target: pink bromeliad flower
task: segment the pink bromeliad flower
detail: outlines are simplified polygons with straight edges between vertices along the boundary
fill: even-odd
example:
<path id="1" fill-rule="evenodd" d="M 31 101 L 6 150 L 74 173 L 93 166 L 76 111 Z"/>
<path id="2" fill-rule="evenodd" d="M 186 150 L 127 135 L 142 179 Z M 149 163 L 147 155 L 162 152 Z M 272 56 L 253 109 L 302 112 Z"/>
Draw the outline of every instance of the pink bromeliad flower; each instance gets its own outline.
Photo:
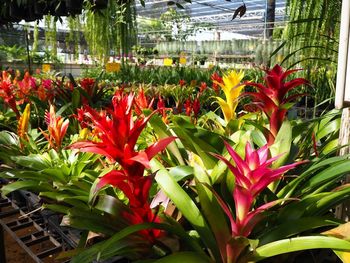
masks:
<path id="1" fill-rule="evenodd" d="M 247 237 L 258 222 L 260 218 L 260 214 L 264 211 L 277 204 L 280 200 L 274 201 L 261 206 L 257 208 L 253 208 L 254 201 L 259 194 L 271 183 L 282 178 L 283 174 L 301 163 L 299 162 L 287 165 L 274 169 L 269 166 L 281 156 L 278 156 L 268 159 L 269 151 L 268 146 L 266 145 L 257 150 L 253 150 L 249 142 L 247 144 L 245 150 L 245 159 L 241 158 L 227 142 L 225 142 L 226 147 L 235 164 L 235 165 L 222 156 L 217 154 L 212 154 L 216 157 L 224 162 L 235 176 L 235 184 L 233 192 L 233 196 L 235 204 L 235 218 L 234 218 L 228 205 L 215 193 L 216 196 L 222 208 L 230 220 L 232 236 L 242 236 Z"/>

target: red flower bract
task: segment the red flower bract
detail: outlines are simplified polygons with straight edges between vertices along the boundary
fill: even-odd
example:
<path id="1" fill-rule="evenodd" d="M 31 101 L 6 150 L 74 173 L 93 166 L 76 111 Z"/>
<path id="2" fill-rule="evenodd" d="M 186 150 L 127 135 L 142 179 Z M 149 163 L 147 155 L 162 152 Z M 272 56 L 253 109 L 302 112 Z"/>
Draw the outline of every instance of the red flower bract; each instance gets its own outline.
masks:
<path id="1" fill-rule="evenodd" d="M 130 210 L 122 212 L 122 216 L 131 224 L 137 224 L 145 222 L 158 222 L 159 218 L 153 213 L 148 200 L 149 196 L 149 192 L 153 178 L 149 176 L 144 176 L 144 170 L 149 167 L 149 160 L 153 158 L 157 153 L 165 149 L 167 145 L 173 141 L 176 137 L 169 137 L 161 140 L 155 143 L 144 150 L 138 151 L 135 146 L 139 136 L 154 112 L 146 118 L 139 115 L 135 121 L 133 118 L 132 111 L 134 100 L 134 94 L 125 95 L 121 92 L 117 92 L 111 101 L 114 108 L 98 112 L 87 105 L 78 115 L 84 124 L 88 124 L 97 132 L 100 142 L 95 142 L 87 141 L 74 143 L 69 147 L 85 152 L 91 152 L 104 155 L 113 162 L 118 162 L 122 168 L 121 170 L 114 170 L 103 176 L 97 184 L 96 191 L 109 184 L 121 190 L 129 200 L 129 204 Z M 152 242 L 160 234 L 160 230 L 152 229 L 138 232 L 145 238 Z"/>
<path id="2" fill-rule="evenodd" d="M 92 141 L 79 142 L 72 144 L 69 148 L 78 149 L 84 152 L 91 152 L 103 155 L 113 162 L 118 162 L 127 174 L 129 176 L 135 176 L 142 177 L 144 169 L 149 167 L 149 160 L 153 158 L 158 152 L 164 150 L 167 145 L 175 139 L 174 137 L 165 138 L 159 141 L 142 151 L 136 151 L 135 146 L 138 138 L 148 121 L 152 116 L 154 112 L 149 116 L 145 118 L 140 116 L 134 121 L 132 114 L 132 109 L 134 98 L 134 94 L 124 95 L 119 91 L 112 99 L 113 109 L 109 109 L 99 112 L 89 106 L 85 106 L 83 114 L 85 117 L 85 122 L 90 122 L 90 127 L 96 131 L 100 140 L 99 142 L 90 142 Z"/>
<path id="3" fill-rule="evenodd" d="M 234 219 L 227 204 L 216 194 L 218 201 L 229 218 L 231 223 L 232 236 L 248 236 L 259 219 L 260 213 L 278 203 L 278 200 L 273 202 L 268 203 L 255 209 L 252 209 L 253 204 L 256 197 L 271 183 L 281 178 L 283 174 L 301 163 L 300 162 L 287 165 L 274 169 L 269 166 L 281 156 L 278 156 L 268 159 L 269 151 L 268 144 L 257 150 L 253 150 L 248 142 L 245 149 L 245 159 L 243 160 L 226 141 L 225 143 L 226 147 L 235 164 L 235 166 L 229 161 L 221 155 L 213 154 L 216 157 L 224 162 L 235 176 L 235 186 L 233 192 L 233 196 L 235 204 L 236 218 Z"/>
<path id="4" fill-rule="evenodd" d="M 250 85 L 256 87 L 258 91 L 256 92 L 247 92 L 242 95 L 249 95 L 253 100 L 253 104 L 266 114 L 269 119 L 270 125 L 270 129 L 269 144 L 272 144 L 284 120 L 287 110 L 293 105 L 289 103 L 306 94 L 297 94 L 287 97 L 287 93 L 298 86 L 309 83 L 305 78 L 296 78 L 287 82 L 285 81 L 288 76 L 299 70 L 289 70 L 285 71 L 279 65 L 275 65 L 273 69 L 266 70 L 265 83 L 265 87 L 263 84 L 250 82 L 246 83 L 246 85 Z"/>

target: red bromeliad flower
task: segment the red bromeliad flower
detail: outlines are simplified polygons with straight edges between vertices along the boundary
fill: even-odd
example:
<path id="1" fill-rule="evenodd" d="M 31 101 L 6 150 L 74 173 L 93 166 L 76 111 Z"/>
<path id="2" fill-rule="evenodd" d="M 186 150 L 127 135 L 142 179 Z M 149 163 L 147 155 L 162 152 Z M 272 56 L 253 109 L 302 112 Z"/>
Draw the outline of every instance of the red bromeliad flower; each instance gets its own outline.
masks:
<path id="1" fill-rule="evenodd" d="M 186 85 L 186 81 L 182 79 L 179 80 L 179 85 L 182 87 Z"/>
<path id="2" fill-rule="evenodd" d="M 87 95 L 91 98 L 93 97 L 95 90 L 94 92 L 95 86 L 95 80 L 91 78 L 84 78 L 80 80 L 80 84 L 81 88 L 85 91 Z M 83 105 L 88 104 L 88 98 L 87 100 L 86 96 L 81 96 L 82 102 Z"/>
<path id="3" fill-rule="evenodd" d="M 137 115 L 141 115 L 142 114 L 142 110 L 147 109 L 152 109 L 154 101 L 154 98 L 151 99 L 151 101 L 149 101 L 144 92 L 143 88 L 140 88 L 138 93 L 136 97 L 135 98 L 135 111 Z"/>
<path id="4" fill-rule="evenodd" d="M 146 118 L 139 116 L 135 122 L 132 113 L 132 109 L 134 101 L 134 95 L 130 94 L 127 96 L 118 91 L 112 99 L 113 109 L 109 109 L 105 111 L 98 112 L 89 106 L 85 106 L 84 111 L 84 116 L 90 123 L 91 128 L 96 130 L 99 136 L 100 142 L 90 142 L 92 141 L 79 142 L 72 144 L 69 148 L 78 149 L 84 152 L 91 152 L 103 155 L 113 162 L 118 162 L 128 176 L 135 176 L 139 177 L 143 176 L 144 169 L 149 167 L 149 160 L 153 158 L 158 152 L 164 150 L 167 145 L 175 139 L 175 137 L 171 137 L 163 139 L 152 145 L 143 151 L 136 151 L 135 147 L 137 140 L 148 121 L 152 116 L 154 112 Z"/>
<path id="5" fill-rule="evenodd" d="M 122 169 L 112 171 L 102 177 L 97 185 L 96 190 L 100 189 L 108 184 L 118 188 L 122 191 L 129 200 L 129 204 L 130 210 L 123 211 L 122 216 L 130 224 L 139 224 L 145 222 L 160 222 L 159 218 L 155 215 L 150 207 L 149 199 L 149 192 L 153 178 L 149 176 L 144 176 L 144 172 L 145 168 L 149 168 L 149 160 L 153 158 L 157 153 L 165 149 L 167 145 L 173 141 L 176 137 L 170 137 L 160 140 L 143 151 L 139 151 L 135 148 L 137 140 L 148 121 L 154 112 L 146 118 L 138 116 L 136 120 L 133 119 L 132 110 L 134 103 L 134 94 L 125 95 L 121 92 L 117 92 L 112 100 L 113 108 L 106 111 L 98 112 L 86 105 L 82 116 L 80 111 L 80 118 L 89 123 L 92 128 L 97 131 L 100 142 L 94 142 L 89 141 L 81 142 L 76 142 L 69 147 L 85 152 L 90 152 L 104 155 L 113 162 L 118 162 Z M 154 229 L 149 230 L 143 230 L 138 233 L 151 242 L 160 235 L 161 231 Z"/>
<path id="6" fill-rule="evenodd" d="M 47 101 L 45 100 L 52 101 L 53 99 L 55 94 L 54 93 L 53 83 L 51 79 L 42 79 L 41 81 L 41 85 L 38 87 L 37 92 L 39 99 L 43 101 Z"/>
<path id="7" fill-rule="evenodd" d="M 304 94 L 297 94 L 286 97 L 288 92 L 296 87 L 304 84 L 308 85 L 309 83 L 305 78 L 296 78 L 287 82 L 285 81 L 288 76 L 299 70 L 289 70 L 285 71 L 279 65 L 275 65 L 273 69 L 269 70 L 266 70 L 265 85 L 258 83 L 248 82 L 247 84 L 255 87 L 259 90 L 256 92 L 247 92 L 243 95 L 247 95 L 253 98 L 253 104 L 265 113 L 269 119 L 270 125 L 270 133 L 268 140 L 269 144 L 272 144 L 285 118 L 285 116 L 288 110 L 292 105 L 292 101 L 299 97 L 306 95 Z"/>
<path id="8" fill-rule="evenodd" d="M 80 84 L 83 89 L 88 93 L 88 95 L 92 96 L 92 89 L 95 84 L 95 80 L 91 78 L 84 78 L 80 80 Z"/>
<path id="9" fill-rule="evenodd" d="M 18 91 L 18 98 L 22 98 L 21 103 L 23 103 L 33 91 L 34 90 L 37 88 L 36 85 L 35 79 L 28 73 L 30 72 L 26 72 L 24 75 L 24 76 L 23 80 L 19 81 L 17 81 Z"/>
<path id="10" fill-rule="evenodd" d="M 149 191 L 152 184 L 152 176 L 143 176 L 143 175 L 132 177 L 134 176 L 129 176 L 122 170 L 114 170 L 105 175 L 98 183 L 97 188 L 99 189 L 105 185 L 105 182 L 123 191 L 124 195 L 129 199 L 129 203 L 130 211 L 123 211 L 122 215 L 127 221 L 130 225 L 143 223 L 146 222 L 160 222 L 160 218 L 155 215 L 150 207 L 149 198 Z M 151 242 L 161 235 L 161 231 L 156 229 L 151 229 L 149 230 L 143 230 L 139 232 L 142 236 L 146 238 Z"/>
<path id="11" fill-rule="evenodd" d="M 271 202 L 257 208 L 253 209 L 253 205 L 256 198 L 269 184 L 281 178 L 283 174 L 301 163 L 301 162 L 296 163 L 283 166 L 279 168 L 275 169 L 270 168 L 270 165 L 281 156 L 278 156 L 268 159 L 269 151 L 268 144 L 257 150 L 253 150 L 248 142 L 245 149 L 245 159 L 243 160 L 226 141 L 225 143 L 226 147 L 235 164 L 235 166 L 222 156 L 217 154 L 212 154 L 216 157 L 224 162 L 235 176 L 235 186 L 233 192 L 233 196 L 235 204 L 236 216 L 234 219 L 227 204 L 216 194 L 218 200 L 224 211 L 230 219 L 232 235 L 235 236 L 242 236 L 247 237 L 251 232 L 253 228 L 258 222 L 260 218 L 258 217 L 262 212 L 278 203 L 279 201 Z"/>
<path id="12" fill-rule="evenodd" d="M 45 132 L 41 130 L 41 131 L 46 139 L 48 140 L 50 147 L 54 148 L 54 149 L 58 150 L 60 149 L 62 145 L 63 139 L 67 131 L 69 125 L 69 121 L 68 119 L 64 120 L 61 116 L 56 116 L 55 110 L 53 105 L 50 105 L 50 111 L 45 113 L 45 120 L 48 127 L 48 133 Z"/>
<path id="13" fill-rule="evenodd" d="M 184 104 L 185 108 L 185 111 L 187 116 L 191 116 L 192 108 L 192 104 L 191 99 L 187 99 Z"/>
<path id="14" fill-rule="evenodd" d="M 212 87 L 214 91 L 215 91 L 217 95 L 218 94 L 220 90 L 220 88 L 218 84 L 219 83 L 223 84 L 223 80 L 221 76 L 216 72 L 211 75 L 211 79 L 213 82 Z"/>
<path id="15" fill-rule="evenodd" d="M 202 92 L 207 89 L 207 83 L 205 82 L 201 82 L 200 87 L 200 92 Z"/>
<path id="16" fill-rule="evenodd" d="M 162 119 L 164 123 L 169 123 L 167 111 L 168 110 L 165 106 L 165 103 L 163 98 L 159 95 L 158 97 L 157 108 L 161 115 L 162 115 Z"/>
<path id="17" fill-rule="evenodd" d="M 20 118 L 20 114 L 17 108 L 17 105 L 15 95 L 15 89 L 14 84 L 13 86 L 9 77 L 8 77 L 6 72 L 3 72 L 2 80 L 1 78 L 0 81 L 0 97 L 3 98 L 4 101 L 15 113 L 18 120 Z"/>
<path id="18" fill-rule="evenodd" d="M 200 111 L 200 105 L 199 96 L 197 96 L 194 100 L 192 104 L 193 114 L 194 112 L 194 116 L 196 119 Z"/>

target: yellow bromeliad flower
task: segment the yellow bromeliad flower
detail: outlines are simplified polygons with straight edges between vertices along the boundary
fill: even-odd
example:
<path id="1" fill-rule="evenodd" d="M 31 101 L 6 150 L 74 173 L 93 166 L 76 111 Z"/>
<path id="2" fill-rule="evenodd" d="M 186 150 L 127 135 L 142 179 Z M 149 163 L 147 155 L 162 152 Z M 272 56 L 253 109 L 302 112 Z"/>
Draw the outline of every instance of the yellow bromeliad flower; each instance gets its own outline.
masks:
<path id="1" fill-rule="evenodd" d="M 26 140 L 27 140 L 26 134 L 27 136 L 29 122 L 30 118 L 30 104 L 28 103 L 25 108 L 25 109 L 18 122 L 17 131 L 18 137 L 23 139 Z"/>
<path id="2" fill-rule="evenodd" d="M 223 83 L 216 82 L 222 89 L 224 92 L 226 99 L 226 101 L 220 97 L 216 97 L 217 100 L 221 108 L 224 115 L 225 120 L 227 123 L 231 120 L 236 118 L 236 114 L 235 111 L 237 107 L 238 103 L 238 98 L 241 92 L 245 85 L 240 83 L 242 80 L 244 76 L 244 72 L 242 71 L 237 72 L 237 71 L 232 70 L 223 76 Z"/>

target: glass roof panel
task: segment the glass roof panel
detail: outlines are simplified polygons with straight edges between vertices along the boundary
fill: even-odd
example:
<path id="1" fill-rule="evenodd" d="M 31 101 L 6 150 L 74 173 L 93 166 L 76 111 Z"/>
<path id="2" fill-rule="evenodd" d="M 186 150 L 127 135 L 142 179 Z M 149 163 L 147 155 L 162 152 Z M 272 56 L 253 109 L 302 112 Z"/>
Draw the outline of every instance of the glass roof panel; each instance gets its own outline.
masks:
<path id="1" fill-rule="evenodd" d="M 262 37 L 264 29 L 267 25 L 265 23 L 265 12 L 267 4 L 267 0 L 247 0 L 243 1 L 231 0 L 192 0 L 192 4 L 183 1 L 179 1 L 184 8 L 185 9 L 176 9 L 178 12 L 190 17 L 190 23 L 210 23 L 216 30 L 242 33 L 251 36 Z M 159 20 L 162 14 L 166 12 L 169 8 L 168 4 L 169 0 L 145 0 L 145 7 L 143 7 L 139 4 L 136 4 L 137 15 L 145 19 L 150 19 Z M 286 19 L 285 18 L 286 0 L 276 0 L 275 19 L 275 28 L 283 26 Z M 244 4 L 246 5 L 246 12 L 244 16 L 231 20 L 235 10 Z"/>

